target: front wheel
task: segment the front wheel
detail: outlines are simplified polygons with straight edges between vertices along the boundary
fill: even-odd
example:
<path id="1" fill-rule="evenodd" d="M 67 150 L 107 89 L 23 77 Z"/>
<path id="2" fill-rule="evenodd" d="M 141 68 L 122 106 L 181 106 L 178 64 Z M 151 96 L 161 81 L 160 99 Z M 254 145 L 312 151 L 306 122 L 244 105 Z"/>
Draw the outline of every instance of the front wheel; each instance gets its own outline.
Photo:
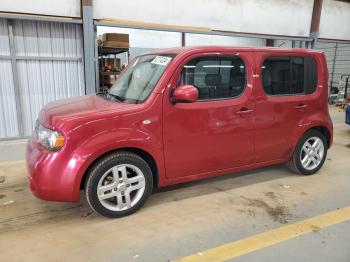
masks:
<path id="1" fill-rule="evenodd" d="M 295 172 L 304 175 L 311 175 L 317 172 L 323 165 L 326 158 L 328 145 L 324 135 L 316 130 L 310 130 L 302 136 L 297 145 L 294 152 L 291 160 L 286 164 L 290 169 Z"/>
<path id="2" fill-rule="evenodd" d="M 88 175 L 85 187 L 85 192 L 88 203 L 93 210 L 99 214 L 106 217 L 115 218 L 132 214 L 143 206 L 152 191 L 153 181 L 152 171 L 148 165 L 142 158 L 135 154 L 127 152 L 116 152 L 101 159 L 92 167 Z"/>

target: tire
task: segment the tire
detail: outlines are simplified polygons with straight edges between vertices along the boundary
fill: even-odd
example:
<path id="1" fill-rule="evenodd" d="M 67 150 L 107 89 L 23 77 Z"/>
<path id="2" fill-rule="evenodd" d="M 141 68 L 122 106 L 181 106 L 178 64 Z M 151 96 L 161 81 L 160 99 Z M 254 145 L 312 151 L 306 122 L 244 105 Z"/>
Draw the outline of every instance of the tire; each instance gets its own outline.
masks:
<path id="1" fill-rule="evenodd" d="M 323 134 L 316 130 L 310 130 L 303 135 L 296 146 L 293 155 L 291 159 L 287 164 L 288 168 L 294 172 L 303 175 L 311 175 L 316 173 L 323 165 L 325 161 L 327 154 L 328 145 L 326 139 Z M 318 141 L 317 147 L 309 147 L 308 145 L 312 145 L 313 146 L 316 141 Z M 307 165 L 310 158 L 310 164 L 308 167 Z M 305 142 L 309 142 L 307 146 Z M 302 161 L 302 159 L 306 159 L 306 161 Z M 309 149 L 309 153 L 306 153 Z M 322 148 L 323 152 L 321 154 Z"/>
<path id="2" fill-rule="evenodd" d="M 90 170 L 85 185 L 85 193 L 87 201 L 91 208 L 97 213 L 102 216 L 110 218 L 117 218 L 132 214 L 142 207 L 152 192 L 153 186 L 153 177 L 151 169 L 143 159 L 134 153 L 120 151 L 110 154 L 102 158 L 95 163 Z"/>

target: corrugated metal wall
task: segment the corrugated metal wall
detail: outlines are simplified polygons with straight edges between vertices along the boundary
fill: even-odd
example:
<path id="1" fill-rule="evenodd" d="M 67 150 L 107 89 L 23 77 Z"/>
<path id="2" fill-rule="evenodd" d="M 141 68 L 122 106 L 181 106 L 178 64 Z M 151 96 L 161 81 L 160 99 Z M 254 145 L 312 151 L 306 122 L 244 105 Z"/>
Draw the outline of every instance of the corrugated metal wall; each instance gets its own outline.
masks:
<path id="1" fill-rule="evenodd" d="M 10 55 L 10 50 L 8 32 L 7 21 L 3 19 L 0 19 L 0 55 L 5 57 L 2 59 L 0 59 L 0 138 L 9 137 L 14 137 L 19 136 L 16 109 L 15 95 L 14 90 L 12 69 Z"/>
<path id="2" fill-rule="evenodd" d="M 315 49 L 321 50 L 325 52 L 327 59 L 327 63 L 329 72 L 329 76 L 330 86 L 338 87 L 339 82 L 342 74 L 350 74 L 350 44 L 337 43 L 325 42 L 318 42 L 315 47 Z"/>
<path id="3" fill-rule="evenodd" d="M 339 43 L 331 42 L 324 42 L 320 41 L 315 44 L 314 49 L 319 50 L 325 52 L 329 74 L 329 86 L 338 87 L 339 82 L 342 74 L 350 74 L 350 44 Z M 292 40 L 274 40 L 274 46 L 279 47 L 288 48 L 292 48 Z M 305 43 L 298 41 L 294 41 L 294 47 L 298 48 L 299 47 L 305 48 Z"/>
<path id="4" fill-rule="evenodd" d="M 81 25 L 74 24 L 47 22 L 16 20 L 13 24 L 13 33 L 14 39 L 16 64 L 17 64 L 21 112 L 23 123 L 23 131 L 22 136 L 26 136 L 30 135 L 33 129 L 34 123 L 41 108 L 50 101 L 81 95 L 85 93 L 84 87 L 83 66 L 83 55 L 82 30 Z M 0 138 L 13 137 L 21 135 L 12 131 L 11 135 L 0 133 Z M 6 20 L 1 19 L 3 26 L 7 31 L 7 25 Z M 6 46 L 0 45 L 0 52 L 6 51 Z M 11 70 L 11 64 L 9 60 L 5 70 Z M 6 90 L 13 90 L 12 84 L 7 84 Z M 4 78 L 0 77 L 0 82 L 1 86 L 5 85 Z M 14 127 L 18 119 L 14 119 L 10 121 Z M 11 83 L 11 77 L 6 81 Z M 2 91 L 1 98 L 5 97 Z M 5 60 L 1 60 L 3 64 Z"/>

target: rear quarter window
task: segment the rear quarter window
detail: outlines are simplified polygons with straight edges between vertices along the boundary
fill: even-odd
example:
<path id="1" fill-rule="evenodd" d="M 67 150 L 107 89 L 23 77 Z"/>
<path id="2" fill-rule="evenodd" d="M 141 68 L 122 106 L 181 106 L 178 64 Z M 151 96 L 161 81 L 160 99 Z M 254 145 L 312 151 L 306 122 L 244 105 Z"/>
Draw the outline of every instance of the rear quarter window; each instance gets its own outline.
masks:
<path id="1" fill-rule="evenodd" d="M 262 66 L 262 79 L 264 91 L 269 95 L 282 95 L 305 94 L 310 94 L 315 91 L 317 84 L 317 64 L 313 57 L 293 56 L 272 56 L 265 59 Z"/>

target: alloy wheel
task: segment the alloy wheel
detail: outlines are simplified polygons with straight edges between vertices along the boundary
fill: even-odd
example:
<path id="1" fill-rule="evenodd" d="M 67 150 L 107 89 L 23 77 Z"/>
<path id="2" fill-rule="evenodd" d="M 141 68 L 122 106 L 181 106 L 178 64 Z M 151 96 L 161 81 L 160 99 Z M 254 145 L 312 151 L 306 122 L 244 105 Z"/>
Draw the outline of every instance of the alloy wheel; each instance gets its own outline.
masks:
<path id="1" fill-rule="evenodd" d="M 318 167 L 319 165 L 322 161 L 324 154 L 324 144 L 322 140 L 318 137 L 312 137 L 308 139 L 307 139 L 302 148 L 300 155 L 300 160 L 303 167 L 308 170 L 312 170 Z"/>
<path id="2" fill-rule="evenodd" d="M 137 167 L 133 165 L 129 164 L 122 164 L 113 167 L 104 173 L 100 179 L 97 188 L 97 193 L 98 199 L 103 206 L 108 209 L 112 211 L 123 211 L 129 209 L 138 203 L 142 197 L 144 193 L 146 184 L 145 181 L 145 177 L 142 171 Z"/>

